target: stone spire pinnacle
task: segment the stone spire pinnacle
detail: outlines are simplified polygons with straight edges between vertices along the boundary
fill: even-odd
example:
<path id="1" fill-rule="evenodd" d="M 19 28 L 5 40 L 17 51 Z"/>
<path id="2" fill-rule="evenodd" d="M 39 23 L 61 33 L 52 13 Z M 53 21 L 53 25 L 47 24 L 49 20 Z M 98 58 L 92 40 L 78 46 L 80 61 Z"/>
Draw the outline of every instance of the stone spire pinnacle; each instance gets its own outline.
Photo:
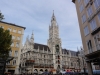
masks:
<path id="1" fill-rule="evenodd" d="M 59 38 L 59 29 L 57 28 L 59 28 L 57 24 L 55 15 L 54 14 L 54 9 L 53 12 L 51 19 L 51 25 L 49 27 L 49 38 L 55 38 L 53 39 Z"/>
<path id="2" fill-rule="evenodd" d="M 31 39 L 34 39 L 33 30 L 32 31 Z"/>
<path id="3" fill-rule="evenodd" d="M 53 12 L 51 21 L 56 21 L 56 19 L 54 13 L 54 9 Z"/>
<path id="4" fill-rule="evenodd" d="M 54 9 L 53 11 L 53 15 L 51 16 L 54 16 Z"/>
<path id="5" fill-rule="evenodd" d="M 34 43 L 34 35 L 32 30 L 32 34 L 30 40 L 31 43 Z"/>

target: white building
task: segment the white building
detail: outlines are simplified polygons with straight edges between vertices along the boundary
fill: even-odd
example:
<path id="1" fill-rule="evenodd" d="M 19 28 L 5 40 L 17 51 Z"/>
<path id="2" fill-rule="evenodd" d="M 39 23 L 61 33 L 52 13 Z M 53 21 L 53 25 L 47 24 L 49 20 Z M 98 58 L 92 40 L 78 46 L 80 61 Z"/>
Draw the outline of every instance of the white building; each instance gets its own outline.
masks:
<path id="1" fill-rule="evenodd" d="M 60 39 L 59 34 L 59 26 L 57 25 L 56 18 L 54 14 L 54 11 L 51 19 L 51 25 L 49 27 L 49 38 L 47 42 L 47 45 L 40 44 L 38 43 L 34 43 L 34 36 L 32 32 L 31 38 L 27 37 L 26 40 L 26 41 L 23 48 L 22 47 L 21 54 L 20 65 L 21 73 L 34 73 L 32 72 L 36 71 L 38 72 L 47 70 L 49 71 L 58 72 L 63 69 L 63 70 L 65 69 L 66 70 L 68 69 L 77 70 L 79 69 L 77 60 L 78 60 L 78 56 L 77 52 L 68 50 L 66 49 L 62 49 L 61 37 Z"/>

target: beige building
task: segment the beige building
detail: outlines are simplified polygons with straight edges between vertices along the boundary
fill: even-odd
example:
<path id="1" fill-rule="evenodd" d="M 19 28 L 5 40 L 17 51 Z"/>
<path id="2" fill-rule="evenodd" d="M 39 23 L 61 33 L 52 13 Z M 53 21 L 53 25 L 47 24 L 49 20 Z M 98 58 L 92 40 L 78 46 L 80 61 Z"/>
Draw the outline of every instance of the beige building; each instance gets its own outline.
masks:
<path id="1" fill-rule="evenodd" d="M 87 64 L 88 71 L 90 75 L 92 75 L 92 69 L 100 69 L 100 67 L 98 67 L 98 65 L 100 66 L 100 0 L 72 0 L 72 2 L 76 5 L 76 9 L 78 17 L 79 25 L 82 39 L 83 45 L 84 50 Z M 94 66 L 96 67 L 93 67 Z"/>
<path id="2" fill-rule="evenodd" d="M 19 26 L 14 24 L 1 21 L 0 22 L 0 27 L 4 28 L 5 30 L 9 30 L 11 35 L 12 35 L 12 38 L 13 42 L 11 46 L 11 51 L 9 53 L 10 56 L 14 57 L 14 59 L 6 64 L 6 72 L 11 72 L 17 74 L 18 74 L 19 70 L 20 54 L 20 53 L 22 45 L 23 36 L 25 28 L 26 27 Z"/>
<path id="3" fill-rule="evenodd" d="M 49 39 L 47 41 L 47 45 L 45 45 L 37 43 L 34 42 L 34 37 L 33 32 L 30 38 L 29 35 L 26 39 L 26 41 L 22 49 L 21 50 L 20 66 L 20 73 L 32 73 L 36 72 L 41 73 L 42 70 L 44 72 L 45 70 L 52 71 L 53 73 L 57 73 L 55 72 L 59 73 L 62 70 L 67 70 L 65 71 L 69 70 L 72 71 L 76 71 L 80 70 L 81 66 L 81 64 L 79 66 L 79 62 L 82 63 L 80 61 L 76 61 L 79 59 L 78 54 L 78 52 L 72 51 L 67 49 L 63 49 L 62 46 L 61 38 L 59 36 L 59 26 L 57 25 L 56 18 L 54 14 L 54 12 L 51 18 L 51 25 L 49 25 Z"/>

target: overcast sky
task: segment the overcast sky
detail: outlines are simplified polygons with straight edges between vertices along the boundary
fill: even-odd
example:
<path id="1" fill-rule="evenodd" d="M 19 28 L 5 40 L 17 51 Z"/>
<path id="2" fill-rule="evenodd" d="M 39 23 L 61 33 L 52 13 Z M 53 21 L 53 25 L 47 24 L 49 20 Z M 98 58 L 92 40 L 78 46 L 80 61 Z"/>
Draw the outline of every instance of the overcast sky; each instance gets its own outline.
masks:
<path id="1" fill-rule="evenodd" d="M 78 22 L 76 10 L 74 3 L 72 3 L 72 0 L 0 0 L 0 9 L 3 14 L 5 19 L 3 21 L 16 24 L 17 25 L 23 26 L 26 27 L 24 34 L 23 43 L 23 45 L 28 35 L 31 36 L 32 32 L 33 29 L 34 31 L 34 41 L 37 43 L 43 44 L 47 44 L 47 40 L 49 37 L 49 26 L 50 24 L 53 11 L 54 9 L 54 13 L 56 17 L 57 22 L 59 26 L 59 29 L 60 37 L 62 41 L 62 48 L 71 49 L 69 50 L 74 50 L 76 51 L 78 46 L 79 47 L 82 46 L 80 32 Z"/>

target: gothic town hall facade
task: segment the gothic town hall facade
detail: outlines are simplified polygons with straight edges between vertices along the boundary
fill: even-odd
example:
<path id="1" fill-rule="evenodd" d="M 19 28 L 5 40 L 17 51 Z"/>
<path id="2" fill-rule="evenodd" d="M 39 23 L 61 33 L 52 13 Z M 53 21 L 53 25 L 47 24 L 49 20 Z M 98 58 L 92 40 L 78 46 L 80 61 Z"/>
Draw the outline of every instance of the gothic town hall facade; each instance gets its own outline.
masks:
<path id="1" fill-rule="evenodd" d="M 65 49 L 62 48 L 62 44 L 61 39 L 59 36 L 59 26 L 57 25 L 56 18 L 54 14 L 54 12 L 51 19 L 51 25 L 49 27 L 49 38 L 47 42 L 47 45 L 45 45 L 37 43 L 34 42 L 34 36 L 33 32 L 30 38 L 28 37 L 27 36 L 26 41 L 22 49 L 21 48 L 20 64 L 20 72 L 23 73 L 34 73 L 32 72 L 37 71 L 39 73 L 41 71 L 45 71 L 45 70 L 49 71 L 58 72 L 61 70 L 66 70 L 68 69 L 73 70 L 77 70 L 80 68 L 78 67 L 79 63 L 77 61 L 78 57 L 78 53 L 77 52 Z"/>

